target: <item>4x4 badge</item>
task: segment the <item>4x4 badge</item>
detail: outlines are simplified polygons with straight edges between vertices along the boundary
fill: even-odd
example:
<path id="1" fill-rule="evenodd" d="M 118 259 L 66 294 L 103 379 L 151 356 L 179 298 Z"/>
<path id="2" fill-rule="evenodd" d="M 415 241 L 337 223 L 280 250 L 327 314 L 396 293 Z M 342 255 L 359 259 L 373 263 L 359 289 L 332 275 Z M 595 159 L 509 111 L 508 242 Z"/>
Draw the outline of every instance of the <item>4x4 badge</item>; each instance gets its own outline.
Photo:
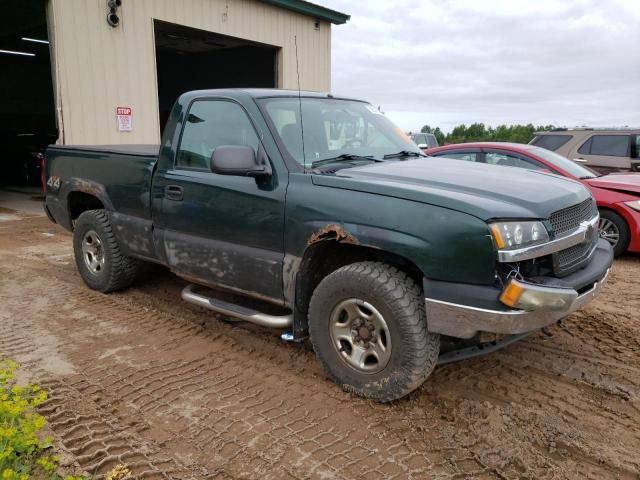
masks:
<path id="1" fill-rule="evenodd" d="M 54 176 L 50 176 L 46 184 L 54 190 L 59 190 L 61 181 L 60 177 Z"/>

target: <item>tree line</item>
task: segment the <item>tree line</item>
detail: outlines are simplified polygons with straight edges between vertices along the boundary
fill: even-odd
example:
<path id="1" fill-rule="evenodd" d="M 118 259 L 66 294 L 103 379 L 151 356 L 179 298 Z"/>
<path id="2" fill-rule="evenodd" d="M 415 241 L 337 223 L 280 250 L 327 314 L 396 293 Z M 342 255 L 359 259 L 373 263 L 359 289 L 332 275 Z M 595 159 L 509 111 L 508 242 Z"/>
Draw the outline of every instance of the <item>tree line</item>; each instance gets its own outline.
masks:
<path id="1" fill-rule="evenodd" d="M 482 123 L 474 123 L 468 126 L 464 124 L 456 126 L 450 132 L 446 134 L 438 127 L 433 128 L 428 125 L 422 127 L 421 132 L 434 134 L 440 145 L 470 142 L 485 141 L 499 141 L 504 142 L 527 143 L 535 137 L 534 133 L 538 131 L 546 131 L 555 129 L 554 125 L 539 126 L 535 126 L 531 124 L 523 125 L 500 125 L 496 127 L 486 126 Z"/>

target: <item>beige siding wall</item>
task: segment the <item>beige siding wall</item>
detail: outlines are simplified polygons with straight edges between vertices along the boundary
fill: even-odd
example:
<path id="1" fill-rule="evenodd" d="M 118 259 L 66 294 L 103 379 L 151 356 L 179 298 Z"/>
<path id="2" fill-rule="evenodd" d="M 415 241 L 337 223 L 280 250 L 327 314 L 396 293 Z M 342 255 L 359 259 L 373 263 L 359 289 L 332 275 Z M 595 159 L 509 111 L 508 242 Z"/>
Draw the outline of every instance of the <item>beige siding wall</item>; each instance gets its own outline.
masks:
<path id="1" fill-rule="evenodd" d="M 106 23 L 106 0 L 49 0 L 48 19 L 52 36 L 52 50 L 58 118 L 61 129 L 61 143 L 78 144 L 154 143 L 160 142 L 153 23 L 156 19 L 281 47 L 279 62 L 279 88 L 297 88 L 294 36 L 297 36 L 301 88 L 311 90 L 330 91 L 330 23 L 321 22 L 319 31 L 314 28 L 315 19 L 253 0 L 124 0 L 119 12 L 121 25 L 114 29 Z M 118 105 L 133 107 L 134 128 L 132 132 L 118 132 L 116 128 L 115 109 Z"/>

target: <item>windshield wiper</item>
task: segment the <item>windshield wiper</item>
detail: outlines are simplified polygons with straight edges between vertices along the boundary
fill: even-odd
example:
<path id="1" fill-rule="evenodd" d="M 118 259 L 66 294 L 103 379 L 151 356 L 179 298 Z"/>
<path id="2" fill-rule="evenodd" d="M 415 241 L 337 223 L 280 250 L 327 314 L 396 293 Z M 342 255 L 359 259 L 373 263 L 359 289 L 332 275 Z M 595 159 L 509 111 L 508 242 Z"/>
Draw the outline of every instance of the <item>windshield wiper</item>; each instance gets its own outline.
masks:
<path id="1" fill-rule="evenodd" d="M 382 160 L 374 158 L 372 155 L 343 154 L 338 156 L 330 158 L 323 159 L 312 162 L 311 167 L 314 168 L 327 164 L 334 163 L 338 163 L 347 161 L 358 160 L 364 160 L 376 162 L 381 162 Z"/>
<path id="2" fill-rule="evenodd" d="M 426 157 L 428 156 L 420 152 L 405 150 L 403 150 L 398 152 L 384 155 L 382 159 L 387 159 L 403 157 Z"/>

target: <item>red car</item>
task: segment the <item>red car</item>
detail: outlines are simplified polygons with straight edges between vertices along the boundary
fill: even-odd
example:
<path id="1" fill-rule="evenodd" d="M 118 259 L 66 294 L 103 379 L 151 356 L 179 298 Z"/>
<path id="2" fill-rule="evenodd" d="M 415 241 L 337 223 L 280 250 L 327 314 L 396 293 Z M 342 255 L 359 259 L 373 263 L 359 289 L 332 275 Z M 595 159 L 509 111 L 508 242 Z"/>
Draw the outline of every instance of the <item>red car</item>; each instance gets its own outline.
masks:
<path id="1" fill-rule="evenodd" d="M 601 237 L 608 241 L 614 248 L 614 254 L 618 256 L 626 251 L 640 252 L 640 173 L 615 173 L 601 176 L 595 172 L 551 151 L 533 145 L 493 142 L 470 143 L 449 145 L 423 150 L 430 157 L 443 157 L 499 165 L 517 167 L 550 172 L 581 182 L 591 190 L 600 212 L 599 232 Z"/>

